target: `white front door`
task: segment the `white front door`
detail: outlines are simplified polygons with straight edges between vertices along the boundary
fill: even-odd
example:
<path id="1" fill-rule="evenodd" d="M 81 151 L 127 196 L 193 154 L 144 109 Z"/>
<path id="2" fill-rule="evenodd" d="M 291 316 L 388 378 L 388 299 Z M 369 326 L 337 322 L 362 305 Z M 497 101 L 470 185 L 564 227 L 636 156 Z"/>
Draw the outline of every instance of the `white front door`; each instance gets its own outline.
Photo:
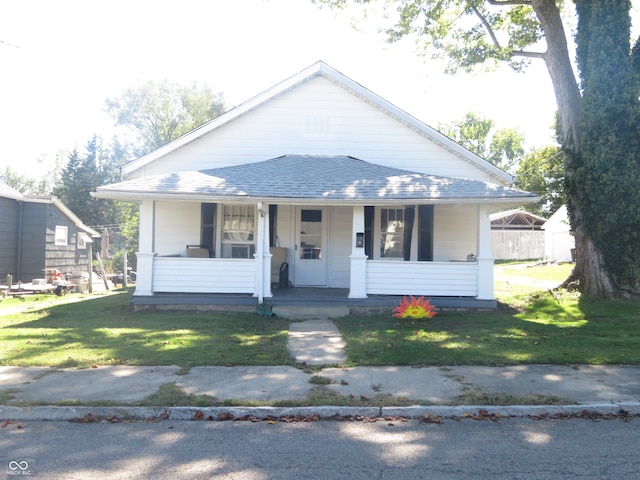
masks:
<path id="1" fill-rule="evenodd" d="M 322 207 L 296 207 L 296 242 L 294 254 L 295 264 L 294 262 L 293 282 L 295 286 L 327 286 L 327 226 L 326 209 Z"/>

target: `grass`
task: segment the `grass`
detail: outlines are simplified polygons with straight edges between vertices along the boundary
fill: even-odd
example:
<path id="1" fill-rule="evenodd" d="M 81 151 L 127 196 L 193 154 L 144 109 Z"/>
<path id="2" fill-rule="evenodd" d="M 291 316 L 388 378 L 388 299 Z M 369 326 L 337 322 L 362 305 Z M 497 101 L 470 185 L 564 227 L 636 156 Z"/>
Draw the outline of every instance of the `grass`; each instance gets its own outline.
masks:
<path id="1" fill-rule="evenodd" d="M 440 312 L 437 316 L 427 320 L 404 320 L 381 315 L 364 319 L 349 318 L 335 320 L 347 343 L 347 356 L 351 365 L 478 365 L 543 364 L 640 364 L 640 318 L 637 302 L 609 302 L 591 299 L 583 299 L 571 294 L 553 295 L 549 292 L 540 292 L 527 296 L 524 310 L 517 310 L 503 305 L 495 312 Z"/>
<path id="2" fill-rule="evenodd" d="M 531 267 L 507 263 L 496 268 L 496 292 L 501 304 L 496 311 L 442 311 L 434 318 L 423 320 L 397 319 L 389 315 L 356 315 L 334 320 L 346 340 L 347 366 L 390 365 L 474 365 L 547 364 L 640 364 L 640 315 L 638 302 L 608 301 L 583 297 L 571 292 L 552 293 L 543 285 L 561 282 L 569 273 L 571 265 L 550 265 Z M 292 362 L 286 348 L 289 320 L 250 314 L 227 314 L 181 311 L 134 311 L 130 304 L 130 292 L 121 290 L 107 295 L 57 297 L 53 296 L 31 296 L 24 299 L 6 299 L 0 302 L 0 365 L 68 367 L 86 368 L 97 365 L 180 365 L 183 373 L 193 366 L 258 365 L 286 365 Z M 322 378 L 313 382 L 322 387 Z"/>
<path id="3" fill-rule="evenodd" d="M 70 367 L 86 368 L 95 365 L 178 365 L 187 369 L 193 366 L 212 365 L 279 365 L 291 363 L 286 347 L 289 322 L 283 319 L 261 317 L 257 315 L 244 315 L 171 311 L 150 311 L 134 312 L 130 304 L 130 293 L 122 290 L 108 295 L 87 297 L 83 300 L 72 303 L 50 304 L 54 300 L 45 296 L 31 296 L 24 303 L 18 299 L 6 299 L 0 303 L 0 365 Z"/>

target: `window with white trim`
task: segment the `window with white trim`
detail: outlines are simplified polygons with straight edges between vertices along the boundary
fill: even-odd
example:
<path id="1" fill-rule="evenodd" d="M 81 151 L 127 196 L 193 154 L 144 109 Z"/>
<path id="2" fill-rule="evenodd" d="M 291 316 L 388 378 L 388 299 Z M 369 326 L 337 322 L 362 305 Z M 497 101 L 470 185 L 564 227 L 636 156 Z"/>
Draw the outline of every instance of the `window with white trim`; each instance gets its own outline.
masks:
<path id="1" fill-rule="evenodd" d="M 408 205 L 401 207 L 381 207 L 365 206 L 364 216 L 365 224 L 364 232 L 365 242 L 365 253 L 368 259 L 380 259 L 412 261 L 433 261 L 434 205 Z"/>
<path id="2" fill-rule="evenodd" d="M 222 258 L 248 258 L 252 259 L 255 252 L 256 209 L 254 205 L 243 205 L 229 204 L 223 205 L 222 226 Z"/>
<path id="3" fill-rule="evenodd" d="M 404 255 L 405 210 L 404 208 L 382 208 L 380 218 L 380 258 L 394 258 L 403 259 Z"/>
<path id="4" fill-rule="evenodd" d="M 82 232 L 78 232 L 77 241 L 77 249 L 87 249 L 87 242 L 88 236 Z"/>
<path id="5" fill-rule="evenodd" d="M 63 226 L 57 225 L 55 228 L 54 244 L 57 246 L 64 246 L 68 245 L 68 226 Z"/>

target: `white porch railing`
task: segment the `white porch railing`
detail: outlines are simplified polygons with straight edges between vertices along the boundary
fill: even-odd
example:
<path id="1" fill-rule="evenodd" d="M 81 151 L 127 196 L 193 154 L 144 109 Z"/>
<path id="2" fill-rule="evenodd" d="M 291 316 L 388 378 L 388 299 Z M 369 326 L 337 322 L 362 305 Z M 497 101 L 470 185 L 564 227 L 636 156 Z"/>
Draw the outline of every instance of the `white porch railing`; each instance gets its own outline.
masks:
<path id="1" fill-rule="evenodd" d="M 476 297 L 478 293 L 478 264 L 474 262 L 427 262 L 383 261 L 367 260 L 366 289 L 367 294 L 390 295 L 439 296 L 453 296 Z"/>
<path id="2" fill-rule="evenodd" d="M 155 257 L 153 261 L 153 292 L 190 293 L 254 293 L 256 270 L 256 261 L 248 259 L 219 259 L 172 257 Z"/>

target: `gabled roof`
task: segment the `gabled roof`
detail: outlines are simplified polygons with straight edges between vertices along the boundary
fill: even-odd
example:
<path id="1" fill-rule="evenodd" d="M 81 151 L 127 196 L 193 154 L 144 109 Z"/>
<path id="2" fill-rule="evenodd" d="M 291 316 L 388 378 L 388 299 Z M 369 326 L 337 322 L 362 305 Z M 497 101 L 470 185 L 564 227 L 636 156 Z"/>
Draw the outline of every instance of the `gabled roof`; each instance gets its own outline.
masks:
<path id="1" fill-rule="evenodd" d="M 98 188 L 95 197 L 106 198 L 136 200 L 147 198 L 168 198 L 205 201 L 242 201 L 242 199 L 261 200 L 277 199 L 281 203 L 306 201 L 304 202 L 367 203 L 383 202 L 388 203 L 413 201 L 417 203 L 461 202 L 526 203 L 537 201 L 538 197 L 533 194 L 505 186 L 470 180 L 427 175 L 374 164 L 348 156 L 288 155 L 264 161 L 197 172 L 193 171 L 181 172 L 131 180 Z"/>
<path id="2" fill-rule="evenodd" d="M 514 209 L 495 213 L 490 215 L 490 220 L 492 225 L 492 229 L 502 230 L 506 229 L 521 230 L 539 230 L 547 220 L 545 218 L 526 211 L 522 209 Z"/>
<path id="3" fill-rule="evenodd" d="M 95 238 L 100 237 L 100 233 L 83 223 L 81 219 L 76 215 L 61 201 L 57 197 L 50 195 L 45 195 L 41 196 L 24 196 L 24 202 L 37 203 L 52 204 L 56 207 L 66 216 L 71 220 L 78 229 L 83 231 Z"/>
<path id="4" fill-rule="evenodd" d="M 20 200 L 24 198 L 24 195 L 18 191 L 14 189 L 5 183 L 0 181 L 0 197 L 11 198 L 9 199 Z"/>
<path id="5" fill-rule="evenodd" d="M 423 135 L 430 140 L 455 154 L 462 159 L 509 184 L 513 182 L 513 177 L 509 174 L 481 158 L 441 133 L 425 124 L 331 67 L 320 60 L 311 66 L 227 112 L 169 143 L 143 156 L 124 165 L 120 171 L 124 179 L 133 172 L 170 153 L 175 151 L 199 138 L 244 115 L 300 85 L 316 77 L 321 76 L 342 87 Z"/>

